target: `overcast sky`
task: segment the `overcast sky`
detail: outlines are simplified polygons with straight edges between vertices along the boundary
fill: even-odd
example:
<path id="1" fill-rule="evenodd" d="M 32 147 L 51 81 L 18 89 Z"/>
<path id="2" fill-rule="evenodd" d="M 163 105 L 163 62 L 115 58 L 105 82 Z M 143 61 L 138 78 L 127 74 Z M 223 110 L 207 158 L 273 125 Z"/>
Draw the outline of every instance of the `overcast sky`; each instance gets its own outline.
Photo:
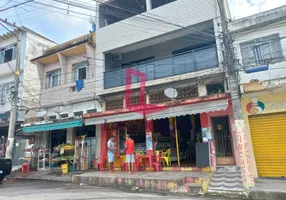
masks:
<path id="1" fill-rule="evenodd" d="M 19 25 L 23 25 L 59 43 L 61 43 L 87 33 L 91 30 L 91 26 L 89 22 L 90 16 L 94 14 L 92 11 L 84 10 L 67 6 L 56 2 L 52 0 L 35 0 L 36 2 L 43 3 L 43 4 L 31 3 L 26 4 L 9 10 L 0 12 L 0 18 L 7 18 L 11 22 L 15 22 Z M 236 19 L 258 13 L 259 12 L 275 8 L 286 4 L 286 0 L 228 0 L 231 12 L 232 18 Z M 28 0 L 0 0 L 0 10 L 17 4 Z M 94 1 L 90 0 L 73 0 L 76 2 L 80 2 L 91 6 L 95 5 Z M 0 34 L 4 33 L 5 30 L 0 25 Z M 63 8 L 60 10 L 42 4 Z M 77 14 L 70 11 L 78 12 Z"/>

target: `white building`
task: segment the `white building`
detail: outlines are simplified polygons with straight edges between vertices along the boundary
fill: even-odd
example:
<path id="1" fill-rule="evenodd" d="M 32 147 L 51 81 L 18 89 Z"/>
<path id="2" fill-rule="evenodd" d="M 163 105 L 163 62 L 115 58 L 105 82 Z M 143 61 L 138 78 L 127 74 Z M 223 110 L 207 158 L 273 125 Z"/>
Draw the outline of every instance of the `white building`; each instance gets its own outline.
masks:
<path id="1" fill-rule="evenodd" d="M 84 126 L 82 123 L 82 115 L 87 113 L 101 111 L 101 106 L 96 95 L 95 90 L 98 81 L 95 78 L 95 33 L 90 33 L 52 47 L 46 50 L 40 55 L 31 59 L 31 62 L 37 66 L 39 75 L 40 99 L 41 106 L 31 107 L 30 112 L 35 113 L 31 118 L 26 117 L 25 122 L 22 126 L 22 132 L 26 135 L 32 135 L 36 136 L 36 141 L 40 148 L 52 149 L 59 144 L 74 144 L 75 138 L 84 135 L 95 140 L 96 134 L 96 126 Z"/>
<path id="2" fill-rule="evenodd" d="M 39 78 L 36 65 L 30 63 L 30 59 L 42 53 L 43 50 L 50 47 L 56 43 L 35 32 L 25 27 L 22 27 L 23 31 L 21 41 L 21 55 L 20 59 L 21 69 L 19 89 L 18 114 L 17 117 L 17 129 L 19 129 L 20 123 L 24 121 L 25 108 L 32 106 L 39 106 L 39 97 L 40 88 L 38 82 L 38 78 Z M 14 84 L 14 76 L 13 72 L 16 67 L 17 41 L 16 35 L 18 35 L 17 31 L 9 32 L 0 36 L 0 137 L 3 136 L 7 137 L 8 131 L 8 127 L 11 107 L 10 98 L 10 89 Z M 21 155 L 15 155 L 15 159 L 20 156 Z M 18 146 L 20 149 L 24 146 Z"/>
<path id="3" fill-rule="evenodd" d="M 286 147 L 283 139 L 285 135 L 286 113 L 286 62 L 285 58 L 286 52 L 286 26 L 285 22 L 286 14 L 286 5 L 278 8 L 234 21 L 231 24 L 231 28 L 234 34 L 234 43 L 236 50 L 236 55 L 239 60 L 240 74 L 239 72 L 242 95 L 242 104 L 249 146 L 252 169 L 254 177 L 286 177 L 285 169 L 286 165 L 285 160 Z"/>

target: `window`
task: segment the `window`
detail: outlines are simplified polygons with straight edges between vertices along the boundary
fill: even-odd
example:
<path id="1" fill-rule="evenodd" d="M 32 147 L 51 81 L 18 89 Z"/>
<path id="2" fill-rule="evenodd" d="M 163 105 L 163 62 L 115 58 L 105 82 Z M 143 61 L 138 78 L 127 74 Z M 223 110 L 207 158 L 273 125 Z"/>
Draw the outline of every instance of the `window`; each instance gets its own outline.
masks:
<path id="1" fill-rule="evenodd" d="M 152 3 L 152 9 L 154 9 L 158 7 L 162 6 L 169 3 L 176 1 L 177 0 L 153 0 Z"/>
<path id="2" fill-rule="evenodd" d="M 61 70 L 54 70 L 56 71 L 47 72 L 47 78 L 48 82 L 47 84 L 48 88 L 55 87 L 60 85 L 60 82 Z"/>
<path id="3" fill-rule="evenodd" d="M 87 78 L 89 69 L 89 62 L 87 61 L 83 61 L 85 62 L 78 63 L 73 65 L 73 79 L 74 81 L 79 80 L 83 80 Z"/>
<path id="4" fill-rule="evenodd" d="M 262 65 L 267 64 L 271 61 L 272 62 L 277 62 L 283 59 L 283 53 L 280 39 L 279 34 L 273 34 L 275 35 L 265 36 L 267 37 L 258 38 L 254 40 L 246 42 L 240 44 L 241 52 L 244 66 L 246 67 Z"/>
<path id="5" fill-rule="evenodd" d="M 17 48 L 17 44 L 10 44 L 10 45 L 0 48 L 0 64 L 1 64 L 14 60 L 16 57 Z"/>
<path id="6" fill-rule="evenodd" d="M 3 99 L 9 97 L 9 96 L 11 92 L 11 87 L 15 85 L 14 84 L 13 82 L 8 82 L 10 83 L 6 83 L 2 85 L 0 85 L 0 99 Z"/>

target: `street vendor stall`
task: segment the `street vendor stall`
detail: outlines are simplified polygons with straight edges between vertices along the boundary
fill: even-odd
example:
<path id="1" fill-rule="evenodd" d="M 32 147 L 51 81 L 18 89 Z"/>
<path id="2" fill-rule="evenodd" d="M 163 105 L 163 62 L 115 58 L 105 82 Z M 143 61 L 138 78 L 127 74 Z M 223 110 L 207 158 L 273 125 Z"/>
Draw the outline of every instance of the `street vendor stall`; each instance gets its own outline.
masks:
<path id="1" fill-rule="evenodd" d="M 65 165 L 63 164 L 68 165 L 68 169 L 70 169 L 70 171 L 74 171 L 75 170 L 74 159 L 74 151 L 75 147 L 73 145 L 69 144 L 62 144 L 55 147 L 52 157 L 53 155 L 52 163 L 54 167 L 56 166 L 60 166 Z M 66 169 L 63 173 L 67 173 Z"/>

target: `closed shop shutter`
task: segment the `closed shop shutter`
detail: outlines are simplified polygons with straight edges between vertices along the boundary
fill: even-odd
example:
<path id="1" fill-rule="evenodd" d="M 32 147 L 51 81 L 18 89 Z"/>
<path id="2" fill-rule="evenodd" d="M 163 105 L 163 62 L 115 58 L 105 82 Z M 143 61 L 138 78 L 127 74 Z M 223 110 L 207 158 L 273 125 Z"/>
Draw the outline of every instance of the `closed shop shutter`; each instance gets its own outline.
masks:
<path id="1" fill-rule="evenodd" d="M 283 113 L 267 114 L 263 115 L 251 116 L 249 117 L 249 121 L 254 152 L 258 172 L 258 176 L 263 177 L 286 177 L 286 145 L 285 141 L 286 133 L 286 114 L 284 111 Z"/>

